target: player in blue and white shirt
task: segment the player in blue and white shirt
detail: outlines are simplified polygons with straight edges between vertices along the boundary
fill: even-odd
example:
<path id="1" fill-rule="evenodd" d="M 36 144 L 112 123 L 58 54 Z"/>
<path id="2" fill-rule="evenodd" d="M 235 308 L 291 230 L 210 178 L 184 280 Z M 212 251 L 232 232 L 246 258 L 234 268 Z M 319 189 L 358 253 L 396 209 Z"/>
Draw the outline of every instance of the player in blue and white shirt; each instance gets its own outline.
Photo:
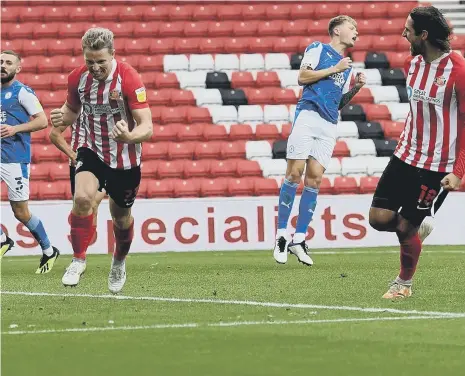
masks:
<path id="1" fill-rule="evenodd" d="M 38 131 L 47 127 L 48 121 L 42 107 L 33 90 L 15 79 L 21 68 L 21 57 L 13 51 L 3 51 L 0 56 L 1 70 L 1 94 L 0 125 L 1 147 L 1 164 L 0 179 L 5 182 L 8 188 L 8 197 L 15 217 L 28 228 L 41 247 L 43 253 L 36 274 L 49 273 L 59 255 L 59 250 L 51 245 L 41 220 L 29 211 L 28 201 L 29 197 L 29 178 L 31 154 L 30 140 L 31 142 L 30 132 Z M 13 240 L 6 236 L 0 228 L 1 246 L 1 257 L 10 250 L 14 244 Z"/>
<path id="2" fill-rule="evenodd" d="M 330 20 L 328 29 L 331 40 L 329 44 L 315 42 L 308 46 L 302 60 L 298 79 L 299 85 L 304 86 L 302 96 L 297 105 L 292 130 L 287 142 L 287 172 L 279 195 L 278 218 L 278 227 L 273 255 L 277 263 L 287 263 L 287 251 L 296 255 L 299 261 L 307 265 L 313 265 L 305 240 L 307 229 L 316 207 L 317 197 L 323 174 L 331 159 L 337 136 L 337 125 L 339 112 L 355 95 L 366 82 L 363 74 L 356 74 L 354 88 L 349 90 L 352 74 L 351 60 L 342 56 L 345 49 L 354 46 L 358 34 L 356 21 L 347 16 L 339 16 Z M 287 231 L 288 223 L 297 189 L 305 170 L 304 187 L 300 202 L 296 230 L 291 243 Z"/>

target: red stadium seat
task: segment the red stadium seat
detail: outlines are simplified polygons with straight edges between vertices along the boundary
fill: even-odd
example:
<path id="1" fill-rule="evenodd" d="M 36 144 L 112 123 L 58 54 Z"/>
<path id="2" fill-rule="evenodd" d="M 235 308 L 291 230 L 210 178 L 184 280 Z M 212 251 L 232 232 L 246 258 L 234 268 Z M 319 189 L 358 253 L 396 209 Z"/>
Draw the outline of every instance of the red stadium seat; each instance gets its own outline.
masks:
<path id="1" fill-rule="evenodd" d="M 129 21 L 139 22 L 143 20 L 144 10 L 145 12 L 146 5 L 137 5 L 137 2 L 135 2 L 129 6 L 121 6 L 118 11 L 118 20 L 125 23 Z"/>
<path id="2" fill-rule="evenodd" d="M 274 41 L 273 46 L 273 50 L 274 52 L 283 53 L 295 53 L 299 51 L 299 46 L 301 38 L 302 37 L 296 36 L 287 36 L 289 37 L 278 38 Z"/>
<path id="3" fill-rule="evenodd" d="M 22 6 L 14 6 L 10 5 L 4 6 L 6 5 L 2 4 L 1 20 L 4 25 L 5 23 L 5 28 L 7 23 L 18 23 L 19 21 L 19 16 L 21 12 L 22 14 L 24 7 Z"/>
<path id="4" fill-rule="evenodd" d="M 183 168 L 183 178 L 187 179 L 195 177 L 205 177 L 209 176 L 211 160 L 206 159 L 204 160 L 185 160 Z"/>
<path id="5" fill-rule="evenodd" d="M 35 90 L 50 90 L 53 74 L 35 74 L 37 75 L 32 74 L 27 76 L 28 77 L 26 80 L 26 76 L 23 77 L 25 82 Z"/>
<path id="6" fill-rule="evenodd" d="M 93 16 L 93 20 L 96 22 L 109 21 L 117 21 L 118 19 L 118 14 L 120 10 L 120 6 L 116 5 L 117 4 L 112 5 L 108 6 L 98 6 L 94 8 Z"/>
<path id="7" fill-rule="evenodd" d="M 154 87 L 159 88 L 157 89 L 168 88 L 173 88 L 178 89 L 179 87 L 179 83 L 177 79 L 177 77 L 175 73 L 155 73 L 154 82 Z M 144 77 L 142 74 L 142 78 Z"/>
<path id="8" fill-rule="evenodd" d="M 365 103 L 373 103 L 374 101 L 374 99 L 371 92 L 369 88 L 366 88 L 362 87 L 358 93 L 353 99 L 351 103 L 358 103 L 356 104 Z"/>
<path id="9" fill-rule="evenodd" d="M 55 163 L 51 162 L 47 162 L 49 163 L 43 163 L 31 164 L 30 169 L 30 179 L 33 180 L 39 180 L 50 181 L 50 172 L 52 168 L 52 165 L 54 168 Z"/>
<path id="10" fill-rule="evenodd" d="M 69 17 L 69 12 L 67 7 L 59 6 L 54 6 L 52 7 L 48 7 L 47 11 L 45 12 L 44 13 L 44 24 L 48 24 L 52 22 L 63 22 L 63 21 L 68 19 Z"/>
<path id="11" fill-rule="evenodd" d="M 157 175 L 159 179 L 172 178 L 182 178 L 183 174 L 183 169 L 184 161 L 181 159 L 178 160 L 166 161 L 159 163 L 157 171 Z"/>
<path id="12" fill-rule="evenodd" d="M 67 75 L 68 74 L 74 69 L 84 64 L 83 57 L 81 56 L 77 57 L 71 56 L 64 56 L 63 59 L 63 73 L 64 71 Z"/>
<path id="13" fill-rule="evenodd" d="M 231 52 L 227 50 L 226 50 L 224 46 L 225 46 L 225 38 L 208 38 L 204 39 L 201 39 L 200 42 L 199 48 L 201 53 L 204 54 L 211 53 L 209 54 L 214 54 L 226 52 Z M 226 40 L 228 39 L 227 37 Z"/>
<path id="14" fill-rule="evenodd" d="M 256 83 L 251 73 L 252 72 L 232 72 L 231 81 L 231 87 L 234 88 L 256 87 Z"/>
<path id="15" fill-rule="evenodd" d="M 308 31 L 308 22 L 308 19 L 298 20 L 284 22 L 282 31 L 284 36 L 299 35 L 307 35 Z"/>
<path id="16" fill-rule="evenodd" d="M 11 27 L 7 28 L 2 28 L 2 38 L 9 39 L 13 40 L 20 39 L 24 39 L 31 38 L 35 29 L 37 28 L 37 24 L 30 22 L 32 23 L 27 23 L 11 25 Z M 3 35 L 4 32 L 6 32 L 7 36 L 6 38 Z"/>
<path id="17" fill-rule="evenodd" d="M 76 41 L 73 43 L 69 43 L 69 40 L 58 40 L 60 39 L 55 40 L 51 39 L 47 45 L 48 54 L 52 56 L 57 55 L 70 55 L 72 54 L 76 55 L 75 47 L 79 47 L 79 54 L 80 54 L 82 50 L 81 43 L 80 41 Z"/>
<path id="18" fill-rule="evenodd" d="M 184 22 L 169 22 L 161 24 L 158 30 L 158 35 L 162 38 L 167 38 L 178 37 L 183 34 L 184 24 Z"/>
<path id="19" fill-rule="evenodd" d="M 32 145 L 32 161 L 35 163 L 49 162 L 64 161 L 66 160 L 66 156 L 58 150 L 55 146 L 49 145 Z"/>
<path id="20" fill-rule="evenodd" d="M 179 159 L 193 159 L 194 153 L 194 151 L 196 144 L 195 142 L 182 142 L 180 143 L 169 143 L 168 148 L 168 159 L 172 160 Z"/>
<path id="21" fill-rule="evenodd" d="M 237 21 L 242 19 L 241 15 L 242 9 L 240 6 L 232 6 L 229 4 L 219 4 L 218 7 L 217 14 L 217 18 L 220 20 L 233 20 Z"/>
<path id="22" fill-rule="evenodd" d="M 162 108 L 161 113 L 161 118 L 160 123 L 162 124 L 177 123 L 185 123 L 187 120 L 187 109 L 188 108 L 184 107 L 179 106 L 181 107 L 166 107 Z"/>
<path id="23" fill-rule="evenodd" d="M 257 34 L 259 37 L 270 36 L 281 36 L 282 34 L 283 22 L 282 20 L 276 20 L 268 21 L 268 20 L 260 23 L 258 27 Z"/>
<path id="24" fill-rule="evenodd" d="M 373 44 L 373 39 L 374 37 L 370 35 L 361 35 L 363 36 L 359 36 L 357 40 L 355 45 L 355 49 L 358 51 L 368 51 L 373 49 L 374 48 L 378 49 L 378 46 L 375 44 Z"/>
<path id="25" fill-rule="evenodd" d="M 291 5 L 290 14 L 290 19 L 296 20 L 297 19 L 303 19 L 308 20 L 313 19 L 315 8 L 315 4 L 309 3 L 305 3 L 301 2 L 299 3 L 295 3 Z"/>
<path id="26" fill-rule="evenodd" d="M 200 187 L 202 179 L 190 179 L 188 180 L 183 180 L 178 183 L 174 185 L 174 192 L 173 196 L 176 197 L 199 197 L 200 195 Z"/>
<path id="27" fill-rule="evenodd" d="M 323 177 L 320 185 L 319 192 L 321 194 L 333 194 L 333 187 L 330 180 L 326 177 Z"/>
<path id="28" fill-rule="evenodd" d="M 158 37 L 159 35 L 159 28 L 161 24 L 159 22 L 153 21 L 151 22 L 136 22 L 134 26 L 133 33 L 133 37 L 136 38 L 145 38 L 152 37 L 150 38 Z"/>
<path id="29" fill-rule="evenodd" d="M 237 5 L 242 7 L 242 19 L 244 20 L 248 20 L 252 19 L 255 20 L 266 19 L 266 10 L 270 5 L 268 4 L 250 3 L 251 4 Z"/>
<path id="30" fill-rule="evenodd" d="M 259 21 L 249 20 L 250 21 L 235 22 L 233 28 L 233 34 L 238 37 L 251 36 L 256 36 L 257 34 L 258 27 L 260 23 Z"/>
<path id="31" fill-rule="evenodd" d="M 379 177 L 361 177 L 360 182 L 360 192 L 361 194 L 374 193 L 376 189 L 377 185 L 379 181 Z"/>
<path id="32" fill-rule="evenodd" d="M 68 76 L 63 74 L 54 74 L 51 81 L 51 86 L 53 89 L 58 91 L 63 90 L 67 90 L 68 84 Z"/>
<path id="33" fill-rule="evenodd" d="M 208 22 L 186 22 L 184 25 L 183 34 L 187 37 L 202 37 L 206 35 L 208 31 Z"/>
<path id="34" fill-rule="evenodd" d="M 273 37 L 259 37 L 257 38 L 251 38 L 249 42 L 248 49 L 249 53 L 268 53 L 272 51 L 273 51 L 273 45 L 275 38 Z"/>
<path id="35" fill-rule="evenodd" d="M 407 38 L 399 37 L 397 39 L 397 46 L 396 44 L 397 50 L 398 52 L 402 52 L 409 51 L 410 47 L 410 43 L 405 39 Z"/>
<path id="36" fill-rule="evenodd" d="M 363 108 L 366 115 L 367 122 L 368 121 L 390 120 L 391 120 L 391 115 L 387 106 L 386 105 L 370 104 L 363 104 Z"/>
<path id="37" fill-rule="evenodd" d="M 141 180 L 137 193 L 136 197 L 139 198 L 143 198 L 143 199 L 147 198 L 147 194 L 148 182 L 147 180 Z"/>
<path id="38" fill-rule="evenodd" d="M 201 40 L 203 39 L 199 38 L 183 38 L 185 39 L 178 38 L 174 38 L 173 50 L 175 54 L 185 54 L 198 53 L 200 48 Z M 172 52 L 168 52 L 166 53 L 170 53 Z"/>
<path id="39" fill-rule="evenodd" d="M 195 5 L 192 12 L 192 19 L 195 21 L 200 21 L 202 20 L 207 21 L 214 20 L 216 17 L 217 13 L 217 9 L 216 4 L 210 4 L 212 3 L 208 4 L 203 4 Z"/>
<path id="40" fill-rule="evenodd" d="M 363 14 L 364 18 L 377 18 L 384 19 L 387 17 L 388 9 L 391 5 L 387 3 L 375 2 L 370 2 L 372 3 L 362 5 L 364 8 L 364 12 Z"/>
<path id="41" fill-rule="evenodd" d="M 158 160 L 149 160 L 141 163 L 141 175 L 143 179 L 155 179 L 157 175 L 158 171 L 158 166 L 163 163 L 165 163 Z"/>
<path id="42" fill-rule="evenodd" d="M 63 90 L 61 91 L 56 91 L 52 92 L 52 91 L 47 90 L 42 92 L 38 96 L 40 100 L 44 107 L 60 107 L 64 104 L 65 100 L 66 102 L 67 92 Z"/>
<path id="43" fill-rule="evenodd" d="M 48 138 L 49 131 L 48 129 L 44 129 L 39 131 L 31 132 L 31 138 L 32 144 L 38 144 L 45 143 L 49 143 L 49 136 Z"/>
<path id="44" fill-rule="evenodd" d="M 177 129 L 170 124 L 168 125 L 154 125 L 153 128 L 153 133 L 151 139 L 152 142 L 167 141 L 176 141 L 176 135 Z"/>
<path id="45" fill-rule="evenodd" d="M 203 139 L 206 141 L 214 141 L 227 140 L 229 136 L 225 127 L 221 125 L 211 125 L 213 126 L 208 126 L 204 127 L 203 132 Z"/>
<path id="46" fill-rule="evenodd" d="M 418 6 L 418 2 L 414 1 L 407 2 L 400 2 L 400 1 L 396 3 L 389 3 L 389 8 L 388 6 L 387 13 L 389 18 L 394 18 L 398 17 L 400 18 L 404 17 L 404 21 L 409 12 L 415 7 Z"/>
<path id="47" fill-rule="evenodd" d="M 402 122 L 386 121 L 381 121 L 381 124 L 383 128 L 385 138 L 388 139 L 394 139 L 399 140 L 402 133 L 406 125 Z"/>
<path id="48" fill-rule="evenodd" d="M 242 38 L 238 38 L 226 39 L 225 47 L 225 51 L 228 51 L 228 53 L 244 53 L 248 51 L 249 39 L 250 38 L 243 37 Z"/>
<path id="49" fill-rule="evenodd" d="M 223 144 L 221 148 L 221 158 L 223 159 L 238 158 L 242 159 L 245 158 L 245 142 L 243 141 L 236 141 L 232 142 L 228 142 L 224 143 Z"/>
<path id="50" fill-rule="evenodd" d="M 175 50 L 175 39 L 165 38 L 163 39 L 152 39 L 149 47 L 149 51 L 150 55 L 163 54 L 172 54 Z"/>
<path id="51" fill-rule="evenodd" d="M 398 34 L 398 35 L 402 34 L 405 24 L 405 17 L 401 17 L 401 18 L 390 19 L 386 21 L 382 24 L 382 32 L 387 35 L 389 35 Z"/>
<path id="52" fill-rule="evenodd" d="M 248 103 L 249 105 L 262 104 L 270 104 L 272 101 L 272 94 L 273 94 L 270 89 L 266 87 L 264 88 L 245 88 L 243 89 L 247 98 Z"/>
<path id="53" fill-rule="evenodd" d="M 297 99 L 294 90 L 290 89 L 284 89 L 278 88 L 272 90 L 272 95 L 273 103 L 278 104 L 295 104 L 297 103 Z"/>
<path id="54" fill-rule="evenodd" d="M 281 139 L 287 139 L 291 133 L 292 125 L 293 124 L 289 123 L 287 124 L 283 124 L 282 127 L 281 135 Z"/>
<path id="55" fill-rule="evenodd" d="M 383 36 L 373 36 L 372 43 L 373 48 L 377 50 L 378 51 L 395 51 L 397 47 L 398 39 L 402 37 L 399 35 L 385 35 Z M 358 46 L 356 43 L 356 48 L 358 48 Z"/>
<path id="56" fill-rule="evenodd" d="M 254 139 L 254 134 L 252 128 L 249 124 L 234 124 L 230 126 L 229 136 L 230 140 L 234 141 L 237 140 L 250 140 Z"/>
<path id="57" fill-rule="evenodd" d="M 123 49 L 125 54 L 131 55 L 136 54 L 148 54 L 150 46 L 151 46 L 152 40 L 148 38 L 143 38 L 139 39 L 127 39 L 124 45 Z"/>
<path id="58" fill-rule="evenodd" d="M 403 69 L 404 68 L 404 64 L 407 58 L 411 54 L 407 51 L 401 52 L 387 51 L 386 54 L 388 60 L 391 68 L 399 68 Z"/>
<path id="59" fill-rule="evenodd" d="M 7 49 L 12 49 L 16 51 L 20 50 L 23 56 L 36 55 L 42 55 L 47 53 L 48 49 L 48 40 L 38 40 L 26 39 L 22 41 L 13 41 L 12 48 Z M 68 50 L 68 54 L 72 52 L 72 50 Z M 21 47 L 17 46 L 20 45 Z"/>
<path id="60" fill-rule="evenodd" d="M 194 153 L 194 158 L 198 160 L 205 159 L 220 159 L 221 152 L 221 148 L 223 144 L 221 141 L 213 141 L 207 142 L 196 143 Z"/>
<path id="61" fill-rule="evenodd" d="M 39 189 L 38 190 L 38 200 L 57 200 L 70 199 L 71 197 L 70 186 L 69 182 L 65 181 L 57 181 L 55 182 L 43 182 L 38 184 Z"/>
<path id="62" fill-rule="evenodd" d="M 176 90 L 171 89 L 171 97 L 170 102 L 171 106 L 194 106 L 196 105 L 196 101 L 192 91 L 188 90 L 180 90 L 176 89 Z"/>
<path id="63" fill-rule="evenodd" d="M 210 173 L 211 177 L 215 178 L 218 177 L 230 176 L 234 176 L 236 175 L 237 163 L 238 163 L 236 159 L 231 159 L 227 160 L 214 160 L 211 162 L 210 169 Z"/>
<path id="64" fill-rule="evenodd" d="M 319 3 L 315 4 L 314 17 L 317 19 L 326 19 L 331 18 L 338 14 L 338 12 L 339 4 L 335 3 L 321 2 L 323 3 Z"/>
<path id="65" fill-rule="evenodd" d="M 336 144 L 333 153 L 333 157 L 346 157 L 350 156 L 350 151 L 345 141 L 338 140 Z"/>
<path id="66" fill-rule="evenodd" d="M 30 6 L 26 8 L 22 8 L 20 12 L 19 13 L 19 18 L 21 22 L 42 22 L 44 19 L 44 14 L 49 12 L 49 11 L 48 7 L 40 6 L 34 6 L 32 7 Z M 3 12 L 2 14 L 2 22 L 3 20 Z"/>
<path id="67" fill-rule="evenodd" d="M 257 161 L 247 160 L 238 160 L 237 165 L 236 171 L 236 175 L 240 177 L 255 176 L 262 176 L 262 171 L 258 162 Z"/>
<path id="68" fill-rule="evenodd" d="M 364 18 L 363 17 L 363 6 L 359 6 L 361 5 L 357 3 L 342 3 L 341 5 L 340 3 L 338 14 L 341 14 L 348 15 L 356 19 L 356 20 Z"/>
<path id="69" fill-rule="evenodd" d="M 183 5 L 172 6 L 169 12 L 169 19 L 172 21 L 187 21 L 192 20 L 192 16 L 194 9 L 194 5 L 188 4 L 181 4 Z"/>
<path id="70" fill-rule="evenodd" d="M 147 189 L 147 198 L 168 198 L 173 197 L 174 189 L 174 184 L 172 179 L 166 179 L 162 180 L 157 180 L 159 181 L 152 180 L 148 182 Z"/>
<path id="71" fill-rule="evenodd" d="M 230 178 L 228 181 L 227 191 L 229 196 L 235 197 L 236 196 L 252 196 L 254 193 L 254 178 Z"/>
<path id="72" fill-rule="evenodd" d="M 229 37 L 232 35 L 235 22 L 233 21 L 212 21 L 207 24 L 208 35 L 211 37 Z"/>
<path id="73" fill-rule="evenodd" d="M 276 140 L 281 138 L 281 136 L 276 125 L 272 124 L 258 124 L 256 127 L 255 139 L 260 140 Z"/>
<path id="74" fill-rule="evenodd" d="M 174 90 L 172 89 L 161 89 L 157 90 L 149 91 L 148 96 L 150 98 L 150 102 L 152 105 L 161 106 L 169 106 L 171 102 L 171 90 Z"/>
<path id="75" fill-rule="evenodd" d="M 357 193 L 359 192 L 359 188 L 356 181 L 354 177 L 347 177 L 337 176 L 334 180 L 334 194 L 348 194 Z"/>
<path id="76" fill-rule="evenodd" d="M 155 106 L 157 107 L 152 107 L 150 108 L 152 116 L 152 119 L 153 123 L 158 124 L 161 122 L 161 114 L 164 107 L 160 106 Z"/>
<path id="77" fill-rule="evenodd" d="M 150 56 L 140 55 L 138 61 L 138 70 L 142 72 L 149 71 L 163 71 L 163 56 L 161 55 Z"/>
<path id="78" fill-rule="evenodd" d="M 69 181 L 70 175 L 69 164 L 68 162 L 65 162 L 61 163 L 54 163 L 51 165 L 50 174 L 50 178 L 55 181 L 58 180 L 65 180 Z"/>
<path id="79" fill-rule="evenodd" d="M 66 58 L 65 56 L 55 56 L 51 57 L 37 57 L 36 63 L 37 69 L 41 74 L 53 72 L 56 73 L 61 73 L 63 70 L 63 65 Z M 24 61 L 22 64 L 22 72 L 24 72 Z"/>
<path id="80" fill-rule="evenodd" d="M 326 19 L 322 20 L 316 20 L 308 23 L 308 29 L 307 31 L 311 36 L 316 35 L 323 35 L 327 32 L 329 19 Z M 315 40 L 319 40 L 315 37 L 314 36 Z"/>
<path id="81" fill-rule="evenodd" d="M 273 4 L 275 5 L 269 4 L 269 5 L 266 9 L 266 18 L 270 20 L 277 19 L 288 19 L 290 15 L 291 8 L 291 4 L 282 3 L 280 4 Z"/>
<path id="82" fill-rule="evenodd" d="M 154 143 L 150 143 L 144 144 L 144 146 L 142 156 L 143 160 L 155 160 L 153 159 L 162 160 L 166 160 L 168 156 L 168 146 L 171 144 L 167 142 L 158 142 Z"/>
<path id="83" fill-rule="evenodd" d="M 254 194 L 257 196 L 275 196 L 279 194 L 279 188 L 276 180 L 274 179 L 262 178 L 258 178 L 254 179 Z"/>
<path id="84" fill-rule="evenodd" d="M 147 89 L 158 88 L 157 83 L 157 80 L 161 79 L 160 78 L 160 73 L 158 72 L 142 72 L 144 73 L 139 73 L 140 77 L 141 77 L 142 81 Z M 175 76 L 174 78 L 176 82 L 178 88 L 179 84 L 177 84 L 177 79 Z M 159 88 L 163 88 L 164 86 L 160 87 Z M 149 103 L 150 101 L 150 96 L 149 98 Z M 173 79 L 172 78 L 168 78 L 171 79 Z M 171 73 L 166 73 L 169 74 Z"/>
<path id="85" fill-rule="evenodd" d="M 202 139 L 203 131 L 203 124 L 201 123 L 200 122 L 198 127 L 194 122 L 194 125 L 182 125 L 178 128 L 177 133 L 177 140 L 181 142 L 182 141 L 199 141 Z"/>
<path id="86" fill-rule="evenodd" d="M 200 197 L 222 197 L 227 195 L 227 190 L 228 178 L 217 178 L 215 179 L 204 179 L 201 181 L 200 192 Z"/>
<path id="87" fill-rule="evenodd" d="M 187 121 L 190 123 L 211 123 L 212 121 L 211 115 L 208 109 L 208 108 L 201 107 L 197 107 L 189 106 L 191 107 L 187 107 Z"/>
<path id="88" fill-rule="evenodd" d="M 115 36 L 118 41 L 120 37 L 121 38 L 131 38 L 135 37 L 138 38 L 142 38 L 139 36 L 137 36 L 133 34 L 134 29 L 135 27 L 135 23 L 131 22 L 123 22 L 125 23 L 120 23 L 109 25 L 109 28 L 113 31 Z"/>
<path id="89" fill-rule="evenodd" d="M 357 23 L 357 31 L 358 31 L 360 35 L 379 35 L 380 33 L 380 28 L 384 29 L 383 30 L 382 34 L 387 34 L 385 31 L 384 27 L 385 23 L 388 23 L 384 20 L 376 19 L 365 19 Z"/>
<path id="90" fill-rule="evenodd" d="M 90 23 L 93 17 L 93 7 L 89 6 L 81 6 L 79 5 L 76 7 L 69 8 L 68 17 L 68 21 L 75 23 L 78 22 L 83 22 Z"/>
<path id="91" fill-rule="evenodd" d="M 3 180 L 1 183 L 1 189 L 0 187 L 1 195 L 1 201 L 4 202 L 9 201 L 8 194 L 8 188 L 5 182 Z M 30 190 L 31 190 L 34 185 L 31 185 Z"/>
<path id="92" fill-rule="evenodd" d="M 170 9 L 172 5 L 168 4 L 154 4 L 146 6 L 142 16 L 144 21 L 166 21 L 168 18 Z"/>

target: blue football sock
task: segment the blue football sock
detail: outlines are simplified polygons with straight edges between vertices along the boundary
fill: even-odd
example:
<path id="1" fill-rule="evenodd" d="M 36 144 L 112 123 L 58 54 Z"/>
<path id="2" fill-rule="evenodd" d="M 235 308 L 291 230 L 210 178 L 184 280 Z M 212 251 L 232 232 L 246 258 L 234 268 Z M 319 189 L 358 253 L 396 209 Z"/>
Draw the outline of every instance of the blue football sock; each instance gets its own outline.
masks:
<path id="1" fill-rule="evenodd" d="M 278 213 L 278 229 L 286 229 L 288 222 L 292 209 L 298 185 L 289 181 L 285 179 L 281 187 L 279 198 Z"/>
<path id="2" fill-rule="evenodd" d="M 305 236 L 308 227 L 312 219 L 317 202 L 318 189 L 310 187 L 305 187 L 302 194 L 299 207 L 299 213 L 297 221 L 296 230 L 294 237 L 294 242 L 299 243 L 305 240 Z M 301 236 L 303 233 L 303 237 Z M 300 234 L 297 236 L 295 235 Z"/>
<path id="3" fill-rule="evenodd" d="M 42 223 L 40 219 L 33 214 L 32 215 L 30 219 L 26 224 L 26 226 L 30 231 L 34 237 L 38 242 L 42 250 L 46 250 L 50 248 L 51 245 Z"/>

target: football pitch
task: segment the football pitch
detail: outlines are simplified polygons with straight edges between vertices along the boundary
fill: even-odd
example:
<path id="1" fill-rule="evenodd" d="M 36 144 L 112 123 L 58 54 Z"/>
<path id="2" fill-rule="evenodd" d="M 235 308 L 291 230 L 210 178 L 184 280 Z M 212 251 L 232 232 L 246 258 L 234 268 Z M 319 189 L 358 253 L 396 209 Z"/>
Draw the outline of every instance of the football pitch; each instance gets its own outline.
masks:
<path id="1" fill-rule="evenodd" d="M 89 255 L 86 272 L 77 288 L 64 288 L 61 284 L 62 273 L 72 258 L 68 255 L 60 258 L 51 273 L 44 275 L 34 275 L 39 257 L 5 257 L 1 264 L 2 354 L 2 376 L 48 375 L 84 376 L 111 375 L 202 375 L 348 375 L 461 375 L 465 366 L 465 246 L 434 247 L 426 246 L 422 254 L 411 298 L 401 301 L 384 301 L 381 297 L 398 271 L 399 253 L 396 248 L 333 250 L 317 250 L 313 251 L 314 267 L 304 267 L 292 255 L 286 265 L 275 264 L 270 251 L 134 254 L 127 257 L 128 280 L 121 295 L 111 296 L 106 289 L 110 255 Z"/>

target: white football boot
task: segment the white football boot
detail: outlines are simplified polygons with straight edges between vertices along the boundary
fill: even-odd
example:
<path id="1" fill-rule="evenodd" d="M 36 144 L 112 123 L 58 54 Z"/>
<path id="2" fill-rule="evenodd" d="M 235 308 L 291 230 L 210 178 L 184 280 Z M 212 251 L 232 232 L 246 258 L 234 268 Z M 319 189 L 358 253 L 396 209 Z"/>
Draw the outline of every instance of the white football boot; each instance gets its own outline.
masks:
<path id="1" fill-rule="evenodd" d="M 126 281 L 126 276 L 125 261 L 115 264 L 113 260 L 112 263 L 108 278 L 108 287 L 111 293 L 115 294 L 119 293 L 122 289 Z"/>
<path id="2" fill-rule="evenodd" d="M 313 266 L 313 261 L 309 255 L 309 250 L 307 245 L 305 241 L 304 241 L 300 243 L 290 243 L 288 247 L 290 253 L 294 254 L 298 259 L 298 261 L 305 265 L 309 266 Z"/>
<path id="3" fill-rule="evenodd" d="M 274 246 L 273 256 L 276 262 L 280 264 L 284 264 L 287 262 L 288 254 L 288 241 L 284 236 L 280 236 L 275 242 L 275 248 Z"/>
<path id="4" fill-rule="evenodd" d="M 81 260 L 73 259 L 71 263 L 66 270 L 62 278 L 62 282 L 64 286 L 77 286 L 80 280 L 81 275 L 85 273 L 86 267 L 86 262 Z"/>

